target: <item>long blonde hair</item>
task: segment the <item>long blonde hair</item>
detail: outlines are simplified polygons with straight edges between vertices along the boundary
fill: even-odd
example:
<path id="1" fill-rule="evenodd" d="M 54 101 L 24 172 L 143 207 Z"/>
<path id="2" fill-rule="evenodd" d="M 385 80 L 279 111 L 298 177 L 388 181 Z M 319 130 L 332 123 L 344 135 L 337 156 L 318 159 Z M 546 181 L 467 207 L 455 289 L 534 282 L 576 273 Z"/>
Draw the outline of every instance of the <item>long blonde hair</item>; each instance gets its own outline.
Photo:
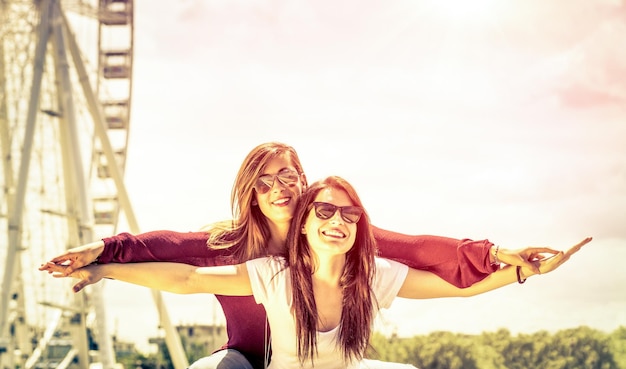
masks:
<path id="1" fill-rule="evenodd" d="M 254 194 L 254 186 L 257 179 L 271 160 L 281 155 L 286 155 L 304 182 L 305 178 L 300 160 L 294 148 L 288 145 L 277 142 L 268 142 L 257 146 L 251 150 L 242 163 L 235 179 L 231 193 L 232 220 L 227 220 L 212 224 L 205 228 L 210 234 L 207 244 L 212 249 L 231 249 L 235 262 L 242 262 L 267 255 L 267 242 L 270 237 L 270 231 L 267 219 L 258 206 L 253 206 Z M 303 183 L 304 188 L 307 183 Z"/>
<path id="2" fill-rule="evenodd" d="M 334 188 L 345 192 L 355 206 L 363 207 L 361 201 L 353 187 L 341 177 L 332 176 L 312 184 L 300 197 L 287 237 L 288 263 L 292 281 L 294 314 L 296 319 L 297 351 L 301 363 L 308 359 L 313 360 L 317 352 L 317 330 L 318 315 L 313 291 L 312 280 L 315 265 L 314 258 L 306 237 L 301 230 L 317 196 L 324 188 Z M 342 310 L 338 336 L 339 343 L 345 360 L 362 358 L 370 338 L 376 302 L 371 289 L 374 272 L 374 258 L 376 251 L 376 242 L 373 235 L 368 214 L 364 212 L 357 224 L 357 232 L 354 245 L 346 254 L 346 261 L 340 283 L 343 289 Z"/>

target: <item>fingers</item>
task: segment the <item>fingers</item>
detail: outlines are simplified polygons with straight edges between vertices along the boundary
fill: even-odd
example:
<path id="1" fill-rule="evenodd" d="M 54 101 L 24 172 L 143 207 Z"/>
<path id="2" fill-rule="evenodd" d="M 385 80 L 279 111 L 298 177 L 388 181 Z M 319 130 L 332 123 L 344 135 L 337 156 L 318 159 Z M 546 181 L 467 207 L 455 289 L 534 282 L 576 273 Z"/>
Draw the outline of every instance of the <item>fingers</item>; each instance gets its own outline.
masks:
<path id="1" fill-rule="evenodd" d="M 587 237 L 575 245 L 570 248 L 566 253 L 568 257 L 579 251 L 583 246 L 592 241 L 592 237 Z"/>
<path id="2" fill-rule="evenodd" d="M 542 267 L 541 269 L 543 273 L 547 273 L 556 269 L 566 262 L 570 257 L 581 249 L 585 245 L 592 241 L 592 237 L 587 237 L 578 243 L 573 246 L 565 252 L 562 251 L 542 261 Z"/>
<path id="3" fill-rule="evenodd" d="M 49 267 L 50 262 L 46 262 L 48 263 L 43 264 L 42 263 L 38 269 L 40 271 L 47 271 Z"/>
<path id="4" fill-rule="evenodd" d="M 85 287 L 91 283 L 86 282 L 88 281 L 82 280 L 74 285 L 72 289 L 74 293 L 78 293 L 79 292 Z"/>
<path id="5" fill-rule="evenodd" d="M 540 270 L 542 274 L 548 273 L 554 270 L 564 263 L 566 259 L 564 252 L 561 251 L 556 254 L 552 256 L 541 261 Z"/>
<path id="6" fill-rule="evenodd" d="M 43 271 L 47 271 L 50 273 L 57 271 L 61 268 L 63 268 L 63 266 L 56 264 L 52 262 L 48 262 L 46 263 L 41 265 L 38 269 L 38 270 Z"/>
<path id="7" fill-rule="evenodd" d="M 68 265 L 57 264 L 53 261 L 49 261 L 38 268 L 40 271 L 44 271 L 49 273 L 55 278 L 59 278 L 72 277 L 80 279 L 72 288 L 73 292 L 75 293 L 79 292 L 89 285 L 99 280 L 94 278 L 89 271 L 81 271 L 77 272 L 73 275 L 75 269 Z"/>
<path id="8" fill-rule="evenodd" d="M 44 264 L 41 264 L 38 270 L 41 271 L 48 271 L 48 273 L 58 272 L 63 274 L 65 276 L 69 276 L 75 269 L 71 263 L 67 264 L 54 259 Z"/>
<path id="9" fill-rule="evenodd" d="M 67 266 L 66 266 L 63 271 L 62 273 L 65 277 L 69 276 L 73 273 L 75 269 L 73 268 L 71 264 Z"/>
<path id="10" fill-rule="evenodd" d="M 59 273 L 66 277 L 71 275 L 75 270 L 81 267 L 80 263 L 74 264 L 71 260 L 69 263 L 59 262 L 59 260 L 53 259 L 42 265 L 37 269 L 41 271 L 46 271 L 51 274 L 52 273 Z"/>
<path id="11" fill-rule="evenodd" d="M 537 255 L 532 255 L 532 254 L 526 257 L 520 255 L 517 259 L 518 262 L 515 265 L 528 268 L 535 274 L 539 274 L 540 272 L 539 268 L 536 262 L 534 261 L 538 260 L 538 259 Z"/>
<path id="12" fill-rule="evenodd" d="M 556 254 L 560 251 L 547 247 L 530 247 L 525 250 L 533 254 L 540 254 L 547 253 L 552 254 Z"/>
<path id="13" fill-rule="evenodd" d="M 60 264 L 73 261 L 72 260 L 71 255 L 67 253 L 66 254 L 60 255 L 53 258 L 49 261 L 58 264 Z"/>
<path id="14" fill-rule="evenodd" d="M 56 264 L 52 262 L 47 262 L 46 264 L 42 264 L 38 269 L 41 271 L 45 271 L 49 274 L 56 278 L 68 277 L 74 270 L 69 266 L 62 265 Z"/>

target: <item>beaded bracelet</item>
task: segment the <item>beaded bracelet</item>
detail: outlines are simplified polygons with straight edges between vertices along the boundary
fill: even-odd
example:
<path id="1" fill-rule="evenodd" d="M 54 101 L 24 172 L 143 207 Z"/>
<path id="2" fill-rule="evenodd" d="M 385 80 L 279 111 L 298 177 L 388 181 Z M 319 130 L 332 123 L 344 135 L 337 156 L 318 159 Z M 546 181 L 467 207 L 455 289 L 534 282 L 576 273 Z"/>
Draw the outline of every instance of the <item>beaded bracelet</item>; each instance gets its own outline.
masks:
<path id="1" fill-rule="evenodd" d="M 496 248 L 494 254 L 494 262 L 490 264 L 492 265 L 496 265 L 500 264 L 500 262 L 498 258 L 499 245 L 496 245 Z"/>
<path id="2" fill-rule="evenodd" d="M 521 266 L 518 265 L 516 268 L 516 272 L 517 278 L 518 283 L 521 284 L 525 283 L 525 282 L 527 278 L 521 279 Z"/>

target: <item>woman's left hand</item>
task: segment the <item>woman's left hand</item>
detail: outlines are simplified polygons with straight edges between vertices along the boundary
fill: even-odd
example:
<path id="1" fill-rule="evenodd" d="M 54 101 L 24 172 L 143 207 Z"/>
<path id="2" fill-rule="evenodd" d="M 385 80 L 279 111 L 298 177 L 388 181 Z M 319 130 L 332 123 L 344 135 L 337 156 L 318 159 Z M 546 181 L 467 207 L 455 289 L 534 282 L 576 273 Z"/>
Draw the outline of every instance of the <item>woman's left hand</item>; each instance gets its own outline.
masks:
<path id="1" fill-rule="evenodd" d="M 498 260 L 503 263 L 508 265 L 524 267 L 530 269 L 535 275 L 540 273 L 538 261 L 558 255 L 561 251 L 556 250 L 548 247 L 527 247 L 522 249 L 511 250 L 504 248 L 500 248 L 498 252 Z M 546 254 L 552 254 L 547 257 Z"/>
<path id="2" fill-rule="evenodd" d="M 566 251 L 560 251 L 553 256 L 537 261 L 539 268 L 541 274 L 552 272 L 566 262 L 573 255 L 578 252 L 581 248 L 592 240 L 592 237 L 587 237 Z"/>

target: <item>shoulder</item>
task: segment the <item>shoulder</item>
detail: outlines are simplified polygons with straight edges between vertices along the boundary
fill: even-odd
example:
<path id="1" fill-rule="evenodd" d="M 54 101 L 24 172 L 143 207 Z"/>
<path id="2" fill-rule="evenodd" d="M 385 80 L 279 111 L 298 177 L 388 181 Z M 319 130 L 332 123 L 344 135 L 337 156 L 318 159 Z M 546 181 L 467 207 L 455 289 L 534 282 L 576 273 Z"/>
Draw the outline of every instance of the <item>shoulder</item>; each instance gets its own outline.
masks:
<path id="1" fill-rule="evenodd" d="M 265 257 L 262 257 L 249 260 L 245 262 L 249 270 L 251 270 L 259 272 L 263 272 L 263 274 L 270 273 L 275 274 L 281 271 L 286 269 L 286 262 L 285 258 L 277 256 L 269 256 Z"/>
<path id="2" fill-rule="evenodd" d="M 380 308 L 388 308 L 397 295 L 405 280 L 409 268 L 405 265 L 392 260 L 375 257 L 376 268 L 372 289 L 375 295 Z"/>
<path id="3" fill-rule="evenodd" d="M 278 257 L 263 257 L 246 261 L 245 266 L 247 267 L 248 275 L 253 294 L 257 303 L 264 303 L 269 301 L 269 297 L 277 293 L 284 292 L 289 289 L 289 274 L 284 272 L 286 269 L 286 262 L 284 258 Z"/>
<path id="4" fill-rule="evenodd" d="M 404 264 L 388 259 L 376 257 L 375 260 L 375 264 L 374 285 L 385 288 L 391 285 L 395 285 L 399 282 L 403 282 L 408 272 L 409 268 Z"/>
<path id="5" fill-rule="evenodd" d="M 396 270 L 409 269 L 406 265 L 390 259 L 378 257 L 375 257 L 375 262 L 376 270 L 382 270 L 380 271 L 389 270 Z"/>

